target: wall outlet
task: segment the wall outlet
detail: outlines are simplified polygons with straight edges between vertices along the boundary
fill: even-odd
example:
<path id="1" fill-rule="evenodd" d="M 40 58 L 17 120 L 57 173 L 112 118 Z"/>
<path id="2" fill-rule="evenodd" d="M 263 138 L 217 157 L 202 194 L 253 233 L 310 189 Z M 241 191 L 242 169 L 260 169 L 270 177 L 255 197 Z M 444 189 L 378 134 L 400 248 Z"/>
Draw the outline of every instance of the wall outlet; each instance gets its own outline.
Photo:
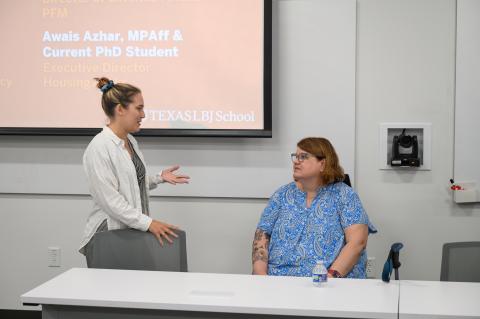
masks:
<path id="1" fill-rule="evenodd" d="M 375 257 L 368 257 L 367 259 L 366 270 L 366 274 L 367 278 L 372 278 L 370 279 L 376 278 L 375 273 L 376 275 L 375 266 Z"/>
<path id="2" fill-rule="evenodd" d="M 48 266 L 51 267 L 60 267 L 61 265 L 61 249 L 58 247 L 48 247 Z"/>

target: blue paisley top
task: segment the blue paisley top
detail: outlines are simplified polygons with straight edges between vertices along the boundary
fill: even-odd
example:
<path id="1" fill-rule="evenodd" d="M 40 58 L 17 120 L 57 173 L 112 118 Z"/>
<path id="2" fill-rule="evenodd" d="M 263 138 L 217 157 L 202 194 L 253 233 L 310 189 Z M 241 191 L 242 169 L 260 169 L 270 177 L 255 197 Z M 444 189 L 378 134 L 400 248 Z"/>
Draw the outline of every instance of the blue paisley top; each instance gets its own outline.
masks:
<path id="1" fill-rule="evenodd" d="M 377 233 L 375 227 L 371 224 L 358 196 L 354 190 L 342 182 L 329 184 L 320 188 L 308 209 L 306 205 L 306 192 L 302 192 L 293 182 L 283 186 L 272 195 L 257 227 L 270 235 L 268 270 L 268 275 L 299 276 L 310 276 L 317 260 L 323 260 L 326 267 L 329 268 L 339 254 L 345 243 L 344 229 L 354 224 L 368 224 L 369 233 Z M 366 278 L 366 251 L 364 250 L 361 255 L 358 262 L 346 277 L 353 278 Z"/>

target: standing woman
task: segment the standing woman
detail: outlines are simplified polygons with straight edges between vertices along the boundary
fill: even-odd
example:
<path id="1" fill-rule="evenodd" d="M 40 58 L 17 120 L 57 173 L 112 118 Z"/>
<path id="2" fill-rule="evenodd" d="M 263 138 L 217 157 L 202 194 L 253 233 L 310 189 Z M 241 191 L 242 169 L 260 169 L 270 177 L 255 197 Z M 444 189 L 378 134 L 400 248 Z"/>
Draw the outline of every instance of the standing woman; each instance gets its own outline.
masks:
<path id="1" fill-rule="evenodd" d="M 148 191 L 154 188 L 160 183 L 166 182 L 174 185 L 188 183 L 189 176 L 174 174 L 179 165 L 164 170 L 154 176 L 150 176 L 146 174 L 145 162 L 135 139 L 131 134 L 140 131 L 141 120 L 145 117 L 143 97 L 140 89 L 130 84 L 116 83 L 106 78 L 96 78 L 98 87 L 102 92 L 102 107 L 109 120 L 109 124 L 98 134 L 92 140 L 84 153 L 83 164 L 86 173 L 90 191 L 94 202 L 93 209 L 88 219 L 79 251 L 86 256 L 88 267 L 91 261 L 92 237 L 97 232 L 118 229 L 131 228 L 150 232 L 157 237 L 162 245 L 164 239 L 172 244 L 172 237 L 177 237 L 174 231 L 178 227 L 150 218 Z"/>

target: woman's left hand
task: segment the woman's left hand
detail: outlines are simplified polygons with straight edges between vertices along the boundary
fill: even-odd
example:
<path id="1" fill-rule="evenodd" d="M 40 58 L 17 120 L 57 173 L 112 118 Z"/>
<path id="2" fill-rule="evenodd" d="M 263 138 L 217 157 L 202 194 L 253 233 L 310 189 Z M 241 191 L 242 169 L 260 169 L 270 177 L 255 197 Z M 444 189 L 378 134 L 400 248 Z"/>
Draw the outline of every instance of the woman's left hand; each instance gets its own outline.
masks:
<path id="1" fill-rule="evenodd" d="M 186 175 L 178 175 L 173 173 L 181 167 L 178 165 L 176 165 L 169 168 L 163 170 L 161 176 L 164 181 L 173 185 L 180 184 L 188 184 L 189 182 L 190 177 Z"/>

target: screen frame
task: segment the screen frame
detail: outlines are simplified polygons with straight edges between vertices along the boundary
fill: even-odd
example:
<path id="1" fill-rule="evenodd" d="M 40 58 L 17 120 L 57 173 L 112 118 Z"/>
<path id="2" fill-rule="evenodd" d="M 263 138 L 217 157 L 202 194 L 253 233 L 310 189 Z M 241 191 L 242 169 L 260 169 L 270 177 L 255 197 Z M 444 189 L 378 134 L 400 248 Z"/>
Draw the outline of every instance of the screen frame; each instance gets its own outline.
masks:
<path id="1" fill-rule="evenodd" d="M 263 129 L 254 130 L 250 129 L 153 129 L 142 129 L 133 135 L 138 136 L 155 136 L 178 137 L 247 137 L 272 138 L 272 0 L 263 0 L 264 7 L 263 44 L 263 104 L 264 118 Z M 100 132 L 103 128 L 57 128 L 27 127 L 0 127 L 0 135 L 34 135 L 57 136 L 93 136 Z"/>

